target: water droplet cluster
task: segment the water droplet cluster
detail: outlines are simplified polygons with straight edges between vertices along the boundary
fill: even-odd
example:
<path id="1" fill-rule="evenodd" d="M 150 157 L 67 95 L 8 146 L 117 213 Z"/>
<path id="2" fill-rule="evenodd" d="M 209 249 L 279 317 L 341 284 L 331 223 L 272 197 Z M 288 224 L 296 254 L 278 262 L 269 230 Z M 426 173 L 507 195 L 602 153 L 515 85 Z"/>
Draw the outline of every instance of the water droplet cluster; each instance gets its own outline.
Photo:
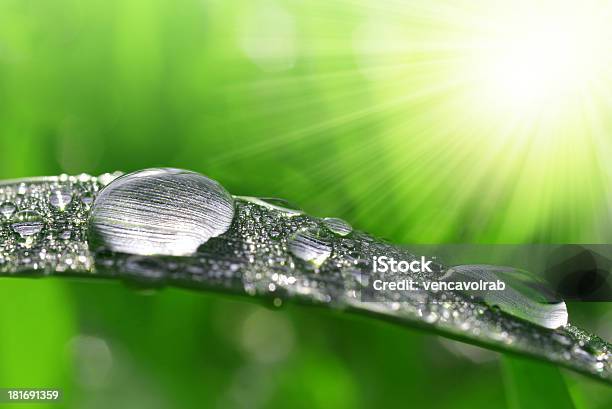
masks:
<path id="1" fill-rule="evenodd" d="M 384 255 L 399 260 L 416 260 L 420 257 L 405 249 L 351 228 L 349 224 L 338 219 L 320 219 L 263 199 L 235 197 L 231 200 L 233 212 L 228 219 L 214 205 L 204 217 L 207 223 L 217 223 L 219 218 L 226 220 L 224 230 L 199 241 L 199 247 L 187 256 L 178 256 L 171 252 L 158 252 L 154 255 L 141 254 L 137 247 L 114 246 L 103 240 L 88 240 L 87 233 L 95 230 L 96 216 L 90 210 L 100 204 L 101 178 L 83 177 L 66 177 L 0 185 L 0 208 L 2 248 L 0 252 L 0 272 L 7 274 L 30 271 L 83 273 L 90 276 L 115 277 L 146 286 L 174 285 L 196 289 L 207 289 L 256 296 L 278 306 L 286 300 L 327 305 L 334 308 L 358 311 L 390 318 L 404 324 L 430 328 L 469 341 L 539 357 L 606 379 L 612 379 L 612 347 L 608 343 L 569 324 L 556 329 L 545 328 L 466 294 L 445 291 L 381 292 L 372 295 L 372 301 L 364 302 L 362 296 L 376 276 L 372 271 L 372 257 Z M 156 195 L 146 196 L 155 189 L 154 183 L 137 184 L 135 193 L 137 206 L 147 207 L 150 223 L 155 223 L 161 199 Z M 431 273 L 411 273 L 414 280 L 438 279 L 447 272 L 445 265 L 434 263 Z M 177 206 L 174 219 L 188 223 L 195 214 Z M 124 212 L 126 225 L 134 225 L 130 215 L 143 216 L 128 209 Z M 108 182 L 109 193 L 116 182 L 121 187 L 121 179 Z M 158 236 L 153 234 L 140 239 L 151 240 Z M 181 239 L 181 230 L 170 238 Z M 211 189 L 206 183 L 201 189 Z"/>
<path id="2" fill-rule="evenodd" d="M 353 309 L 395 318 L 401 322 L 417 322 L 464 339 L 497 346 L 528 354 L 543 356 L 552 361 L 608 377 L 612 374 L 612 357 L 609 344 L 570 325 L 553 330 L 545 328 L 535 320 L 518 319 L 504 310 L 465 294 L 450 292 L 382 292 L 372 295 L 375 302 L 364 302 L 362 296 L 375 276 L 372 272 L 372 258 L 383 254 L 399 260 L 419 259 L 405 249 L 374 238 L 362 232 L 353 230 L 348 223 L 338 219 L 321 219 L 249 198 L 235 197 L 236 211 L 231 225 L 227 232 L 206 242 L 193 257 L 146 257 L 101 253 L 95 258 L 108 274 L 117 274 L 152 285 L 172 284 L 188 287 L 243 293 L 269 300 L 271 305 L 281 305 L 285 299 L 310 303 L 322 303 L 334 308 Z M 440 279 L 447 271 L 442 264 L 434 264 L 432 273 L 414 273 L 414 280 Z M 599 351 L 596 355 L 586 351 Z"/>
<path id="3" fill-rule="evenodd" d="M 24 272 L 36 272 L 45 274 L 70 271 L 87 272 L 92 269 L 92 262 L 86 240 L 87 219 L 93 198 L 103 185 L 98 178 L 83 174 L 78 176 L 62 175 L 58 177 L 41 178 L 0 184 L 0 273 L 13 274 Z M 108 182 L 118 176 L 109 174 L 102 177 Z"/>

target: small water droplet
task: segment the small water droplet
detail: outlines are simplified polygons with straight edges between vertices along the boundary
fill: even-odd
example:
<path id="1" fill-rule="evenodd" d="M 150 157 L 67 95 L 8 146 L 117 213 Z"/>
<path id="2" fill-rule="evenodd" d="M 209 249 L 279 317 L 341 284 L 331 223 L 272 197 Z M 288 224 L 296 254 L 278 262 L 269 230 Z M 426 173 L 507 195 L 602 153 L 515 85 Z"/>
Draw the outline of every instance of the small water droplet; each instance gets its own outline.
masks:
<path id="1" fill-rule="evenodd" d="M 199 246 L 207 242 L 210 238 L 224 234 L 229 228 L 233 219 L 234 207 L 232 196 L 218 183 L 198 173 L 176 169 L 149 169 L 129 174 L 116 179 L 100 192 L 93 205 L 89 223 L 89 228 L 92 246 L 97 247 L 105 247 L 111 251 L 132 254 L 186 256 L 194 254 Z"/>
<path id="2" fill-rule="evenodd" d="M 471 290 L 465 292 L 479 298 L 492 307 L 496 307 L 505 312 L 547 328 L 555 329 L 566 325 L 568 321 L 568 315 L 565 303 L 549 288 L 545 282 L 528 272 L 510 267 L 487 265 L 463 265 L 450 268 L 442 279 L 450 281 L 469 283 L 479 283 L 480 281 L 493 283 L 499 280 L 506 284 L 504 290 Z"/>
<path id="3" fill-rule="evenodd" d="M 31 210 L 25 210 L 19 212 L 15 214 L 12 220 L 11 228 L 23 238 L 24 238 L 38 234 L 42 229 L 44 225 L 42 216 L 38 212 Z"/>
<path id="4" fill-rule="evenodd" d="M 49 200 L 50 205 L 55 208 L 61 211 L 65 210 L 66 206 L 70 204 L 72 200 L 72 196 L 71 192 L 67 189 L 59 189 L 51 192 Z"/>
<path id="5" fill-rule="evenodd" d="M 332 232 L 336 234 L 341 236 L 345 236 L 351 233 L 353 229 L 351 225 L 347 222 L 339 218 L 324 218 L 323 221 L 324 225 Z"/>
<path id="6" fill-rule="evenodd" d="M 123 175 L 122 174 L 121 172 L 115 172 L 113 173 L 105 173 L 99 176 L 98 177 L 98 182 L 103 186 L 105 186 L 109 184 L 114 180 Z"/>
<path id="7" fill-rule="evenodd" d="M 332 249 L 328 241 L 319 237 L 315 232 L 309 231 L 298 231 L 290 239 L 288 243 L 290 252 L 302 260 L 311 262 L 316 265 L 319 266 L 323 264 L 331 254 Z"/>
<path id="8" fill-rule="evenodd" d="M 0 214 L 5 218 L 9 220 L 16 210 L 16 206 L 12 203 L 8 202 L 6 202 L 0 205 Z"/>
<path id="9" fill-rule="evenodd" d="M 89 182 L 91 178 L 91 176 L 89 174 L 83 173 L 79 175 L 78 176 L 78 180 L 83 183 Z"/>
<path id="10" fill-rule="evenodd" d="M 86 192 L 87 193 L 83 193 L 80 200 L 86 207 L 89 207 L 93 202 L 94 197 L 92 193 Z"/>

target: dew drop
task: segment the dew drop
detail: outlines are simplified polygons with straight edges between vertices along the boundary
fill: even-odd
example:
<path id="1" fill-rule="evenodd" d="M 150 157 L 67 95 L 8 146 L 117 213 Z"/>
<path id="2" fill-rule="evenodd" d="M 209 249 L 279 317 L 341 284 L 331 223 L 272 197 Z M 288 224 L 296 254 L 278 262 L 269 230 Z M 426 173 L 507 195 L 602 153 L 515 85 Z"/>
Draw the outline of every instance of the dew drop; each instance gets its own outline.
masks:
<path id="1" fill-rule="evenodd" d="M 230 227 L 234 213 L 234 204 L 232 196 L 217 182 L 197 173 L 185 170 L 167 169 L 149 169 L 136 172 L 115 179 L 99 193 L 93 204 L 89 222 L 90 243 L 96 248 L 103 247 L 113 252 L 143 255 L 159 255 L 186 256 L 194 254 L 199 246 L 205 243 L 211 238 L 225 233 Z"/>
<path id="2" fill-rule="evenodd" d="M 91 193 L 87 192 L 88 193 L 84 193 L 81 197 L 81 203 L 82 203 L 87 207 L 89 207 L 93 202 L 93 196 Z"/>
<path id="3" fill-rule="evenodd" d="M 116 172 L 112 173 L 105 173 L 97 177 L 99 183 L 103 186 L 105 186 L 109 184 L 114 180 L 122 175 L 122 173 L 120 172 Z"/>
<path id="4" fill-rule="evenodd" d="M 23 238 L 24 238 L 38 234 L 42 229 L 44 225 L 42 216 L 38 212 L 31 210 L 25 210 L 19 212 L 15 214 L 12 220 L 11 228 L 18 234 Z"/>
<path id="5" fill-rule="evenodd" d="M 296 205 L 287 200 L 281 198 L 267 197 L 260 197 L 258 199 L 272 206 L 275 206 L 281 208 L 299 212 L 303 212 L 303 210 Z"/>
<path id="6" fill-rule="evenodd" d="M 548 287 L 546 283 L 529 272 L 509 267 L 489 265 L 462 265 L 450 268 L 442 279 L 446 280 L 466 283 L 471 282 L 477 283 L 481 280 L 485 282 L 495 282 L 499 279 L 505 283 L 505 290 L 465 291 L 469 294 L 481 299 L 487 304 L 493 307 L 497 307 L 502 311 L 547 328 L 555 329 L 566 325 L 568 321 L 568 314 L 565 302 L 561 299 Z"/>
<path id="7" fill-rule="evenodd" d="M 336 234 L 341 236 L 345 236 L 351 233 L 353 229 L 351 225 L 347 222 L 341 219 L 337 218 L 326 218 L 322 221 L 328 229 L 332 232 Z"/>
<path id="8" fill-rule="evenodd" d="M 0 214 L 5 218 L 9 220 L 16 210 L 16 206 L 12 203 L 8 202 L 6 202 L 0 205 Z"/>
<path id="9" fill-rule="evenodd" d="M 310 262 L 318 266 L 322 265 L 330 255 L 332 250 L 330 244 L 325 240 L 321 238 L 315 233 L 311 231 L 298 231 L 289 240 L 288 244 L 290 252 L 300 259 Z"/>
<path id="10" fill-rule="evenodd" d="M 55 208 L 61 211 L 65 210 L 66 206 L 70 204 L 72 200 L 72 196 L 71 192 L 67 189 L 59 189 L 51 192 L 49 200 L 50 205 Z"/>
<path id="11" fill-rule="evenodd" d="M 269 209 L 276 210 L 281 212 L 288 216 L 294 216 L 303 214 L 303 211 L 296 206 L 287 201 L 283 199 L 275 198 L 261 197 L 239 196 L 235 197 L 258 205 L 263 206 Z"/>

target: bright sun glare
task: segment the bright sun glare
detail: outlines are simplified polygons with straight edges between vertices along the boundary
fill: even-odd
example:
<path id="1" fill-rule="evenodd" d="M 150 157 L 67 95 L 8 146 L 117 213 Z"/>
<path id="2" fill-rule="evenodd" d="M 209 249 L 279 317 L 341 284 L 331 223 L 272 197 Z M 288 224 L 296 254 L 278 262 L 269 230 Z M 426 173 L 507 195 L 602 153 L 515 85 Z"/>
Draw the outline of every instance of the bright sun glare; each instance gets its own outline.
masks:
<path id="1" fill-rule="evenodd" d="M 572 98 L 579 98 L 590 92 L 610 69 L 610 43 L 612 30 L 608 24 L 598 23 L 602 16 L 585 14 L 576 3 L 578 10 L 563 10 L 539 15 L 533 14 L 526 16 L 510 16 L 492 36 L 484 41 L 484 46 L 478 49 L 475 74 L 481 83 L 481 89 L 486 99 L 494 99 L 498 105 L 520 111 L 540 109 L 549 104 L 557 104 Z"/>

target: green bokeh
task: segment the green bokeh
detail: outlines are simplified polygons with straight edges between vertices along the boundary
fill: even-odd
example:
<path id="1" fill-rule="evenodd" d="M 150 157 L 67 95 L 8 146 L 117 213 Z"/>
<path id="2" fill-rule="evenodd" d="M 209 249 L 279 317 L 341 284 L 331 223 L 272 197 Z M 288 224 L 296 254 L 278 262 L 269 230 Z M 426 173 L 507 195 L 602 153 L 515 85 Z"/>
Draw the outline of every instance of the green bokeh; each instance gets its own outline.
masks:
<path id="1" fill-rule="evenodd" d="M 574 175 L 560 184 L 537 172 L 533 157 L 482 157 L 497 149 L 493 141 L 479 138 L 491 129 L 479 128 L 470 144 L 456 137 L 456 89 L 418 94 L 450 69 L 437 67 L 430 73 L 427 60 L 446 56 L 422 50 L 411 55 L 421 63 L 393 82 L 384 66 L 364 69 L 354 54 L 355 31 L 374 14 L 380 22 L 400 23 L 409 38 L 452 35 L 453 31 L 413 7 L 400 14 L 370 2 L 319 1 L 143 0 L 5 0 L 0 2 L 0 179 L 49 174 L 129 171 L 156 166 L 188 167 L 217 179 L 234 195 L 279 196 L 298 203 L 313 215 L 343 217 L 356 227 L 397 242 L 517 241 L 604 242 L 610 226 L 598 163 L 568 162 L 557 178 Z M 272 407 L 327 408 L 374 407 L 481 408 L 506 407 L 507 401 L 497 357 L 477 350 L 464 355 L 430 335 L 326 311 L 288 306 L 277 311 L 241 300 L 171 289 L 145 294 L 116 283 L 1 279 L 0 290 L 0 387 L 64 387 L 66 407 L 91 408 L 128 407 L 133 408 Z M 576 311 L 577 323 L 610 336 L 610 309 L 608 305 L 569 306 Z M 582 399 L 584 409 L 610 408 L 612 393 L 580 377 L 572 382 L 572 396 L 584 396 L 596 388 L 598 399 Z M 284 349 L 260 358 L 249 346 L 260 338 Z M 392 55 L 380 59 L 395 70 L 407 61 Z M 248 332 L 251 320 L 269 331 L 259 335 Z M 271 55 L 256 45 L 271 40 L 276 44 Z M 111 355 L 94 342 L 90 340 L 105 339 Z"/>

